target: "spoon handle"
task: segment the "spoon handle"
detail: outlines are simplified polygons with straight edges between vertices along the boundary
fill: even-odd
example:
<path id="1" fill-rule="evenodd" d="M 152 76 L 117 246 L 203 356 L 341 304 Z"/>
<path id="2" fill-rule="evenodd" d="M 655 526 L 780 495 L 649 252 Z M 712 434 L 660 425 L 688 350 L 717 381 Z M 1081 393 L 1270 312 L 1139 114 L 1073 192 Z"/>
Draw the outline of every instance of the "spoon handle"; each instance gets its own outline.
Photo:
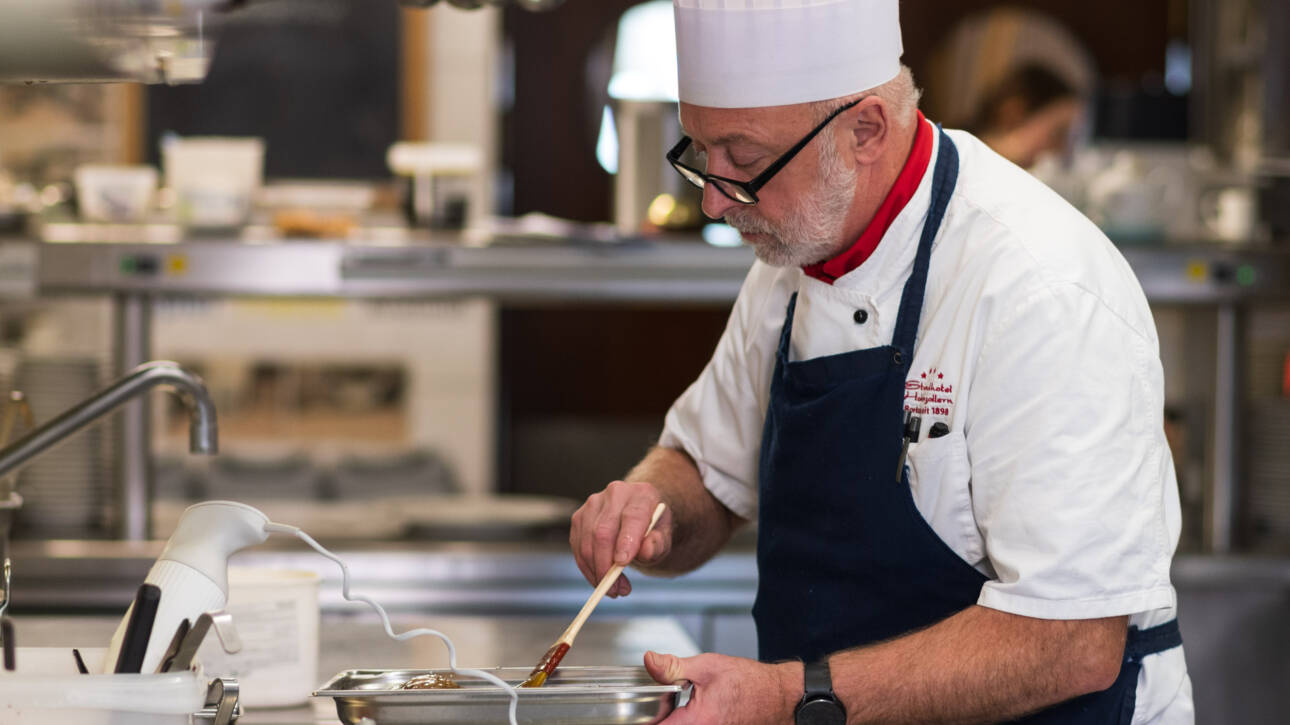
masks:
<path id="1" fill-rule="evenodd" d="M 579 613 L 558 641 L 571 644 L 592 612 L 624 569 L 624 565 L 614 565 L 605 574 Z M 651 533 L 665 509 L 665 504 L 660 502 L 656 507 L 653 513 L 649 524 L 642 539 Z"/>

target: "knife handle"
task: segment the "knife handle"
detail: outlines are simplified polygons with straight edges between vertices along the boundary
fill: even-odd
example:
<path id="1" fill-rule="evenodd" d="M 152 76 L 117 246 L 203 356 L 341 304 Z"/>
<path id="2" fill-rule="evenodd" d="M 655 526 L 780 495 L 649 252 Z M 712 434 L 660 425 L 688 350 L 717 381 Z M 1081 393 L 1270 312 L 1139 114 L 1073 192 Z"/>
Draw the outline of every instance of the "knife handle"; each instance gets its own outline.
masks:
<path id="1" fill-rule="evenodd" d="M 140 586 L 133 604 L 114 671 L 116 673 L 139 673 L 149 644 L 161 594 L 159 587 L 146 583 Z"/>

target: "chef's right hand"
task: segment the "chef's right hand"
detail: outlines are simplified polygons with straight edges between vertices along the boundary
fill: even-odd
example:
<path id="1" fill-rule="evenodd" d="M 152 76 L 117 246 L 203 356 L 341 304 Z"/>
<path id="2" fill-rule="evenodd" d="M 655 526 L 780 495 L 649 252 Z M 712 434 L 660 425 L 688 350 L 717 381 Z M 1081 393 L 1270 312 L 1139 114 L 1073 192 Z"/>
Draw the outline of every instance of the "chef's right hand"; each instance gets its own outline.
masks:
<path id="1" fill-rule="evenodd" d="M 645 537 L 653 511 L 662 500 L 657 489 L 649 483 L 614 481 L 602 491 L 591 496 L 573 515 L 571 524 L 570 545 L 580 571 L 593 586 L 598 584 L 606 572 L 616 564 L 628 565 L 634 563 L 645 566 L 660 562 L 668 556 L 672 547 L 673 521 L 671 507 L 666 507 L 654 529 Z M 607 591 L 609 597 L 625 596 L 631 592 L 631 584 L 624 574 Z"/>

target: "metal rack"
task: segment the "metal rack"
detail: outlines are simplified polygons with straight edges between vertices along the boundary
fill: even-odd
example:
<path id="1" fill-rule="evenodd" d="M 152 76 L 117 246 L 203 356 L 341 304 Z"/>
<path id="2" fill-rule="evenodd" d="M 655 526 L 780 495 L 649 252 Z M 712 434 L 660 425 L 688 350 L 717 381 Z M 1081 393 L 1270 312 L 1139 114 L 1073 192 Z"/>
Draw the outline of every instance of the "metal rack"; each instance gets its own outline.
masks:
<path id="1" fill-rule="evenodd" d="M 290 297 L 406 299 L 483 296 L 514 304 L 548 301 L 666 304 L 685 303 L 729 304 L 736 296 L 754 256 L 748 248 L 716 249 L 687 237 L 607 242 L 509 237 L 486 246 L 469 246 L 456 236 L 383 238 L 375 234 L 370 241 L 269 241 L 253 243 L 231 239 L 207 239 L 166 244 L 98 243 L 41 243 L 23 239 L 0 240 L 0 289 L 25 289 L 36 295 L 107 295 L 115 301 L 115 360 L 122 371 L 150 358 L 151 302 L 166 297 Z M 1122 250 L 1152 303 L 1208 306 L 1214 308 L 1215 394 L 1210 463 L 1211 493 L 1205 524 L 1206 548 L 1217 553 L 1232 550 L 1239 462 L 1240 352 L 1243 309 L 1255 302 L 1290 299 L 1290 247 L 1251 248 L 1197 244 L 1127 247 Z M 140 423 L 148 418 L 140 412 L 129 415 L 118 460 L 122 473 L 123 535 L 132 539 L 146 536 L 148 445 Z"/>

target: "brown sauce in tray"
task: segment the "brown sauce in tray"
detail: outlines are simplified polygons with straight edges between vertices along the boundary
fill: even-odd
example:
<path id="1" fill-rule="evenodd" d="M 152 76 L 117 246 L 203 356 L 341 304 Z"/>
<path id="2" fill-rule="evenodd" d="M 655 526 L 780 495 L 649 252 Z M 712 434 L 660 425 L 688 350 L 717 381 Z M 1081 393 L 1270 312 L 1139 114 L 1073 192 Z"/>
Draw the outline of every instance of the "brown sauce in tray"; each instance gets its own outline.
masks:
<path id="1" fill-rule="evenodd" d="M 406 681 L 400 689 L 409 690 L 442 689 L 461 689 L 461 685 L 456 682 L 451 674 L 439 673 L 435 672 L 415 677 Z"/>

